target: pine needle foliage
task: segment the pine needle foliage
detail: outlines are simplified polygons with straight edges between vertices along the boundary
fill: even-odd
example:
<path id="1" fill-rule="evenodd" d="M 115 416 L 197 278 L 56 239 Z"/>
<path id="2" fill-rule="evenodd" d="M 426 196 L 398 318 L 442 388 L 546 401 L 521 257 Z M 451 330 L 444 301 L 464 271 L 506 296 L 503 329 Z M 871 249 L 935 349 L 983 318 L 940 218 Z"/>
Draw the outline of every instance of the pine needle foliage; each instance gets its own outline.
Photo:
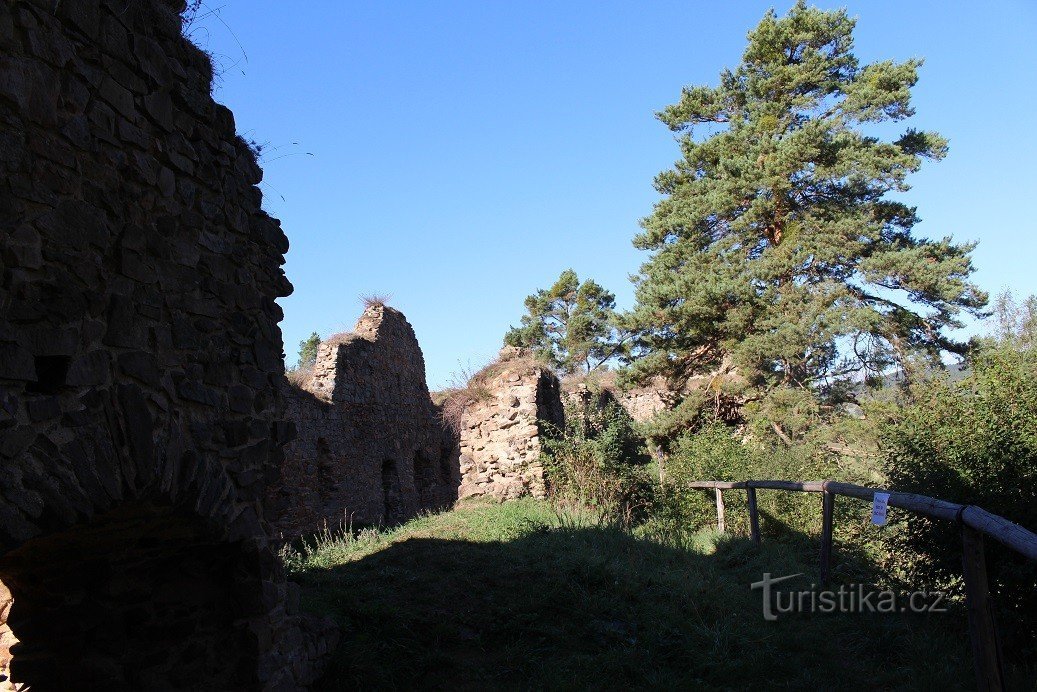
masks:
<path id="1" fill-rule="evenodd" d="M 719 85 L 686 87 L 677 102 L 656 115 L 679 136 L 681 156 L 673 168 L 658 175 L 654 185 L 664 197 L 644 221 L 634 246 L 652 253 L 635 279 L 637 304 L 631 318 L 639 332 L 638 359 L 631 374 L 639 382 L 662 374 L 679 388 L 690 377 L 733 367 L 743 379 L 735 396 L 740 403 L 765 399 L 775 388 L 793 387 L 816 393 L 844 376 L 875 377 L 917 361 L 937 362 L 942 352 L 963 352 L 965 345 L 947 336 L 965 312 L 980 316 L 988 297 L 970 281 L 972 243 L 955 243 L 949 236 L 935 241 L 912 234 L 917 210 L 901 200 L 909 177 L 926 160 L 940 160 L 947 152 L 947 141 L 937 133 L 908 128 L 893 142 L 874 135 L 913 115 L 910 99 L 922 61 L 860 63 L 854 54 L 854 20 L 843 11 L 822 11 L 798 2 L 783 18 L 770 11 L 750 34 L 740 66 L 721 73 Z"/>

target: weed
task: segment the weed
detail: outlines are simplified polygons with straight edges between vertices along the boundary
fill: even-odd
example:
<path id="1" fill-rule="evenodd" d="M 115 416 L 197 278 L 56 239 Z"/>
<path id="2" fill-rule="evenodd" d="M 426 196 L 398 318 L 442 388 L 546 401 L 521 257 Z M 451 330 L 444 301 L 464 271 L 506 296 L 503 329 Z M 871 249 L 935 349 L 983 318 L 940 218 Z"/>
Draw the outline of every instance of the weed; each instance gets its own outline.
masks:
<path id="1" fill-rule="evenodd" d="M 360 296 L 359 298 L 365 309 L 376 307 L 384 307 L 388 304 L 392 297 L 391 295 L 385 295 L 373 294 Z"/>

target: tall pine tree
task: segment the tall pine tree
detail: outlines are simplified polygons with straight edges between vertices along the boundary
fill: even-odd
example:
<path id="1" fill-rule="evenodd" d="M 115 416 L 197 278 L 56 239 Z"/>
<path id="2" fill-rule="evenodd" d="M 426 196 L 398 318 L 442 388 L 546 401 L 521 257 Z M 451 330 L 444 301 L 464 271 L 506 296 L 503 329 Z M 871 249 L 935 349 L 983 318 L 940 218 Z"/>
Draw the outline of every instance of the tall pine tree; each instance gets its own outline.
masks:
<path id="1" fill-rule="evenodd" d="M 575 271 L 569 269 L 562 272 L 557 281 L 548 289 L 541 289 L 525 299 L 526 314 L 521 317 L 521 327 L 512 327 L 506 334 L 504 340 L 507 345 L 530 348 L 562 373 L 590 372 L 605 365 L 612 359 L 624 355 L 628 335 L 618 330 L 614 295 L 590 278 L 581 283 Z"/>
<path id="2" fill-rule="evenodd" d="M 321 343 L 321 339 L 317 333 L 313 332 L 308 338 L 299 343 L 299 358 L 297 367 L 303 369 L 312 368 L 315 364 L 319 347 Z"/>
<path id="3" fill-rule="evenodd" d="M 857 373 L 875 376 L 920 357 L 933 361 L 944 351 L 958 352 L 964 347 L 947 336 L 946 329 L 959 326 L 961 311 L 979 314 L 987 299 L 970 281 L 972 245 L 914 237 L 915 209 L 890 194 L 908 191 L 907 176 L 919 169 L 923 159 L 942 159 L 948 144 L 939 134 L 908 128 L 896 141 L 883 141 L 872 124 L 902 120 L 913 115 L 909 97 L 922 61 L 859 63 L 853 53 L 854 21 L 843 11 L 823 12 L 798 2 L 784 18 L 769 12 L 750 34 L 740 66 L 722 73 L 719 85 L 684 88 L 680 100 L 657 115 L 679 136 L 682 157 L 673 168 L 658 175 L 654 186 L 664 197 L 644 221 L 635 246 L 653 253 L 637 277 L 637 305 L 631 316 L 640 333 L 640 358 L 631 371 L 635 380 L 663 374 L 678 389 L 692 376 L 721 372 L 737 373 L 737 377 L 713 377 L 710 384 L 717 394 L 697 401 L 761 402 L 780 389 L 794 388 L 811 396 L 835 379 Z"/>

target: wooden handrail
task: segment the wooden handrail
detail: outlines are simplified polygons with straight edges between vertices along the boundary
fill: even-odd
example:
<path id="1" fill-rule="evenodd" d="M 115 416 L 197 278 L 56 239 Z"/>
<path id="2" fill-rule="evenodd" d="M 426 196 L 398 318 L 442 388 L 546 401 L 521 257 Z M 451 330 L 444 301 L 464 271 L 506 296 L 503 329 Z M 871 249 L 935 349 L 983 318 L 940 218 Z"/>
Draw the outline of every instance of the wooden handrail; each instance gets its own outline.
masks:
<path id="1" fill-rule="evenodd" d="M 691 488 L 724 490 L 752 488 L 807 492 L 826 492 L 873 502 L 875 492 L 888 493 L 888 505 L 939 519 L 957 521 L 994 539 L 1030 559 L 1037 560 L 1037 534 L 1011 521 L 973 505 L 963 505 L 922 495 L 866 487 L 835 481 L 809 481 L 752 480 L 736 482 L 712 481 L 697 481 L 689 484 Z"/>
<path id="2" fill-rule="evenodd" d="M 1004 673 L 999 639 L 989 599 L 989 591 L 982 536 L 988 536 L 1031 560 L 1037 560 L 1037 534 L 1009 520 L 972 505 L 963 505 L 922 495 L 866 487 L 835 481 L 812 481 L 750 480 L 736 482 L 714 481 L 698 481 L 688 484 L 692 488 L 715 491 L 719 531 L 723 533 L 725 523 L 722 491 L 727 490 L 746 490 L 750 516 L 750 536 L 754 543 L 760 543 L 759 519 L 755 491 L 761 489 L 822 493 L 821 584 L 827 585 L 832 544 L 834 499 L 840 495 L 873 502 L 875 493 L 888 493 L 888 505 L 931 517 L 960 523 L 962 527 L 963 551 L 963 574 L 976 678 L 979 690 L 1004 690 Z"/>

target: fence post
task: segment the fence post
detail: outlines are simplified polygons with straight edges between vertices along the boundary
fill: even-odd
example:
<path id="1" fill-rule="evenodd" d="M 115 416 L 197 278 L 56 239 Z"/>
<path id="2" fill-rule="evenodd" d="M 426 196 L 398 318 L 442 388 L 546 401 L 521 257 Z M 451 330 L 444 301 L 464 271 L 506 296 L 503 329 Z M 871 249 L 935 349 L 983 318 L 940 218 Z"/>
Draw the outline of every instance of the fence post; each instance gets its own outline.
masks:
<path id="1" fill-rule="evenodd" d="M 715 487 L 715 492 L 717 512 L 717 524 L 719 533 L 725 533 L 724 503 L 721 489 Z"/>
<path id="2" fill-rule="evenodd" d="M 822 509 L 823 513 L 820 558 L 820 581 L 822 588 L 828 585 L 832 546 L 833 518 L 835 495 L 826 489 L 822 493 Z"/>
<path id="3" fill-rule="evenodd" d="M 963 548 L 963 572 L 970 637 L 973 654 L 978 689 L 982 691 L 1000 691 L 1005 689 L 1000 645 L 989 598 L 989 588 L 985 560 L 983 534 L 964 524 L 962 528 Z"/>
<path id="4" fill-rule="evenodd" d="M 750 524 L 750 536 L 753 543 L 759 545 L 761 540 L 760 536 L 759 519 L 757 506 L 756 489 L 750 485 L 746 487 Z"/>

